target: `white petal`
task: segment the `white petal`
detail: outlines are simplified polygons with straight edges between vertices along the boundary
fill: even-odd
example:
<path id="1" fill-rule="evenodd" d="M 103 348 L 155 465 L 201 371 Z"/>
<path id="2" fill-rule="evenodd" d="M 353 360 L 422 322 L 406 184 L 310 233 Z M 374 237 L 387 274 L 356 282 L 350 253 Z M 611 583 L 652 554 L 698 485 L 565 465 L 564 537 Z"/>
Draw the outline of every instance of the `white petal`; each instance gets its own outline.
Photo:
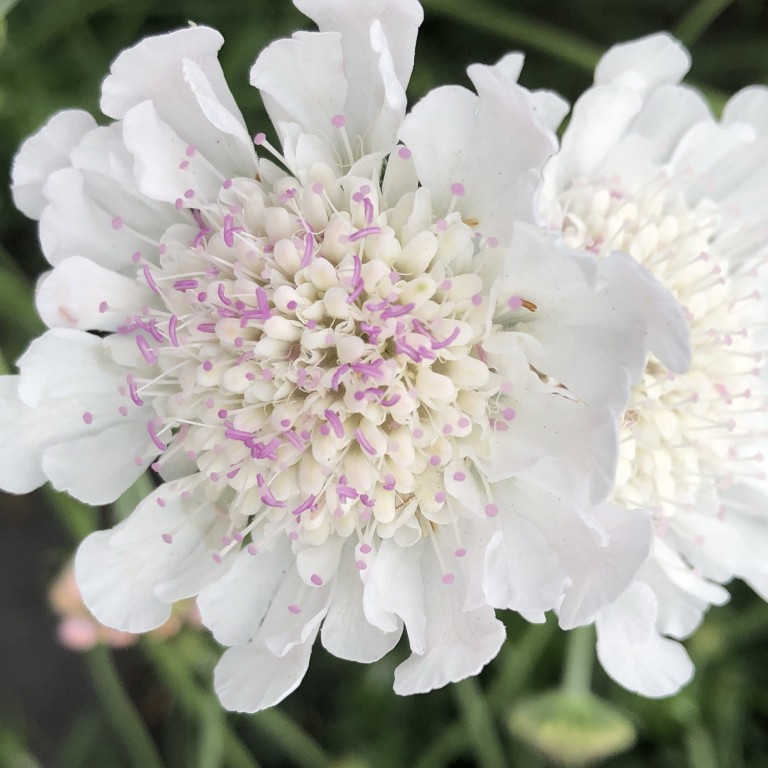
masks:
<path id="1" fill-rule="evenodd" d="M 42 319 L 50 327 L 65 327 L 86 330 L 115 331 L 126 322 L 127 318 L 141 313 L 143 307 L 151 303 L 152 293 L 148 287 L 79 256 L 73 256 L 60 262 L 55 269 L 42 276 L 38 283 L 35 298 L 36 305 Z"/>
<path id="2" fill-rule="evenodd" d="M 463 88 L 445 87 L 433 90 L 416 105 L 403 123 L 398 135 L 413 153 L 413 158 L 420 181 L 431 191 L 435 210 L 446 213 L 452 199 L 452 184 L 463 184 L 464 195 L 456 198 L 455 205 L 465 218 L 475 218 L 482 234 L 503 240 L 510 235 L 513 220 L 537 222 L 536 196 L 540 183 L 540 169 L 556 148 L 555 136 L 544 127 L 535 112 L 530 94 L 509 77 L 510 71 L 503 61 L 495 67 L 474 65 L 468 71 L 478 91 L 477 97 Z M 508 140 L 513 132 L 516 140 Z"/>
<path id="3" fill-rule="evenodd" d="M 730 98 L 723 111 L 723 124 L 742 123 L 752 126 L 760 136 L 768 136 L 768 87 L 755 85 L 741 90 Z"/>
<path id="4" fill-rule="evenodd" d="M 111 530 L 98 532 L 88 537 L 78 549 L 75 562 L 76 577 L 85 604 L 98 620 L 108 626 L 130 632 L 143 632 L 162 624 L 170 612 L 170 604 L 176 600 L 192 596 L 224 574 L 232 559 L 228 556 L 223 563 L 216 563 L 212 557 L 227 526 L 227 520 L 218 515 L 213 505 L 196 496 L 186 500 L 174 492 L 173 485 L 163 485 L 147 497 L 128 518 Z M 172 540 L 169 544 L 161 537 L 170 533 Z M 164 500 L 164 506 L 158 505 L 158 499 Z"/>
<path id="5" fill-rule="evenodd" d="M 383 540 L 369 568 L 368 578 L 365 584 L 363 604 L 366 618 L 374 626 L 385 632 L 397 632 L 400 628 L 400 619 L 405 624 L 411 649 L 416 653 L 424 652 L 425 645 L 425 617 L 424 588 L 421 575 L 420 560 L 422 547 L 420 543 L 408 548 L 401 547 L 391 540 Z"/>
<path id="6" fill-rule="evenodd" d="M 296 554 L 296 564 L 299 575 L 305 584 L 319 586 L 333 579 L 339 567 L 340 558 L 344 540 L 337 536 L 330 536 L 322 545 L 310 545 L 299 550 Z"/>
<path id="7" fill-rule="evenodd" d="M 681 138 L 692 126 L 700 122 L 712 120 L 710 109 L 704 98 L 695 90 L 681 86 L 665 85 L 654 91 L 644 103 L 631 128 L 631 132 L 647 139 L 658 152 L 654 156 L 661 162 L 666 160 Z M 615 153 L 617 158 L 624 148 L 620 146 Z M 664 119 L 660 120 L 658 115 L 664 115 Z"/>
<path id="8" fill-rule="evenodd" d="M 227 85 L 217 57 L 224 40 L 216 30 L 201 26 L 146 38 L 131 48 L 122 52 L 112 64 L 111 73 L 103 82 L 101 105 L 103 113 L 115 118 L 125 118 L 131 109 L 143 102 L 151 100 L 159 118 L 179 136 L 184 147 L 194 144 L 225 176 L 246 175 L 255 170 L 255 157 L 242 116 Z M 176 166 L 184 157 L 183 149 L 179 156 L 174 155 Z"/>
<path id="9" fill-rule="evenodd" d="M 658 634 L 655 625 L 657 609 L 656 598 L 652 590 L 643 582 L 636 582 L 614 603 L 603 609 L 598 616 L 596 623 L 598 637 L 597 652 L 601 665 L 610 676 L 624 687 L 648 697 L 662 697 L 674 694 L 692 678 L 694 668 L 683 646 Z"/>
<path id="10" fill-rule="evenodd" d="M 34 219 L 39 218 L 46 204 L 46 200 L 43 194 L 43 187 L 48 177 L 54 172 L 70 165 L 70 153 L 84 135 L 96 127 L 96 122 L 88 113 L 78 110 L 67 110 L 56 114 L 37 132 L 24 142 L 14 160 L 12 172 L 12 192 L 15 205 L 27 216 Z"/>
<path id="11" fill-rule="evenodd" d="M 146 101 L 134 106 L 127 112 L 123 121 L 124 142 L 135 158 L 135 171 L 137 182 L 143 194 L 154 200 L 173 202 L 181 199 L 184 206 L 191 207 L 216 201 L 227 171 L 212 163 L 204 147 L 196 148 L 191 156 L 187 155 L 188 148 L 193 145 L 183 139 L 161 118 L 152 102 Z M 195 197 L 189 200 L 183 196 L 187 189 L 193 190 Z M 235 168 L 229 175 L 240 175 Z M 179 166 L 185 162 L 190 164 L 184 168 Z"/>
<path id="12" fill-rule="evenodd" d="M 552 131 L 557 131 L 562 122 L 570 110 L 570 104 L 558 94 L 552 91 L 544 90 L 531 91 L 531 98 L 536 115 L 545 127 Z"/>
<path id="13" fill-rule="evenodd" d="M 320 33 L 296 32 L 291 39 L 277 40 L 262 51 L 251 70 L 250 83 L 260 90 L 267 111 L 274 125 L 295 123 L 304 131 L 326 138 L 329 144 L 335 147 L 340 157 L 344 157 L 342 136 L 332 125 L 332 118 L 344 112 L 348 88 L 343 69 L 343 56 L 340 36 L 334 32 Z"/>
<path id="14" fill-rule="evenodd" d="M 320 587 L 309 587 L 305 585 L 294 566 L 288 570 L 277 591 L 256 637 L 257 641 L 264 642 L 269 651 L 279 656 L 283 656 L 295 646 L 307 642 L 310 636 L 314 638 L 316 631 L 327 612 L 332 593 L 332 584 L 326 584 Z"/>
<path id="15" fill-rule="evenodd" d="M 566 580 L 566 574 L 555 552 L 547 539 L 537 527 L 517 514 L 511 499 L 505 497 L 501 502 L 501 509 L 498 518 L 498 529 L 492 538 L 487 550 L 484 566 L 483 588 L 489 605 L 495 608 L 504 608 L 524 612 L 544 612 L 552 609 L 559 604 Z"/>
<path id="16" fill-rule="evenodd" d="M 210 629 L 217 641 L 225 645 L 244 645 L 256 635 L 286 573 L 293 564 L 293 558 L 287 537 L 279 536 L 271 549 L 260 548 L 254 556 L 245 548 L 238 553 L 233 566 L 223 577 L 201 591 L 197 601 L 203 623 Z"/>
<path id="17" fill-rule="evenodd" d="M 498 652 L 506 636 L 504 625 L 495 618 L 493 609 L 487 606 L 468 611 L 463 611 L 464 593 L 462 578 L 457 578 L 452 584 L 444 584 L 437 559 L 431 553 L 424 558 L 423 573 L 426 597 L 426 646 L 423 654 L 414 653 L 395 669 L 394 689 L 397 694 L 404 695 L 426 692 L 477 674 Z"/>
<path id="18" fill-rule="evenodd" d="M 560 556 L 573 582 L 558 611 L 561 627 L 567 629 L 589 622 L 602 607 L 610 603 L 625 590 L 649 555 L 652 536 L 652 529 L 649 515 L 645 511 L 634 509 L 626 510 L 607 504 L 603 504 L 592 510 L 592 516 L 608 532 L 608 543 L 602 547 L 592 536 L 578 534 L 567 541 L 567 548 L 560 548 Z"/>
<path id="19" fill-rule="evenodd" d="M 139 409 L 119 390 L 125 383 L 125 369 L 115 364 L 110 353 L 109 342 L 81 331 L 57 329 L 48 332 L 33 342 L 18 362 L 22 375 L 6 379 L 0 402 L 0 425 L 7 440 L 7 450 L 15 455 L 8 459 L 8 467 L 16 467 L 13 476 L 1 479 L 11 491 L 29 490 L 42 483 L 41 474 L 47 474 L 53 483 L 92 503 L 105 503 L 114 500 L 143 470 L 151 459 L 149 436 L 146 432 L 149 404 Z M 130 405 L 131 410 L 120 412 L 119 407 Z M 134 459 L 144 457 L 137 467 Z M 22 472 L 17 462 L 28 468 Z"/>
<path id="20" fill-rule="evenodd" d="M 41 465 L 42 449 L 36 442 L 33 435 L 29 434 L 25 413 L 28 409 L 18 397 L 18 376 L 1 376 L 0 381 L 0 432 L 3 436 L 0 446 L 0 488 L 7 492 L 19 494 L 25 494 L 44 484 L 46 478 Z"/>
<path id="21" fill-rule="evenodd" d="M 654 541 L 651 556 L 641 571 L 643 581 L 648 584 L 657 596 L 658 604 L 657 628 L 661 633 L 677 639 L 682 639 L 690 635 L 701 623 L 704 613 L 710 604 L 723 605 L 730 599 L 728 592 L 722 586 L 707 581 L 695 572 L 664 540 L 657 536 Z"/>
<path id="22" fill-rule="evenodd" d="M 690 56 L 681 43 L 667 33 L 658 33 L 634 41 L 614 46 L 602 57 L 595 70 L 595 84 L 618 83 L 625 87 L 631 88 L 644 95 L 650 90 L 661 85 L 678 83 L 687 72 L 690 66 Z"/>
<path id="23" fill-rule="evenodd" d="M 298 687 L 307 671 L 313 642 L 317 632 L 316 628 L 313 636 L 304 643 L 295 646 L 282 657 L 275 656 L 261 644 L 251 644 L 228 649 L 217 664 L 214 674 L 214 687 L 223 706 L 230 711 L 253 713 L 277 704 Z"/>
<path id="24" fill-rule="evenodd" d="M 417 31 L 423 19 L 423 12 L 417 0 L 336 0 L 320 3 L 310 0 L 295 0 L 295 6 L 316 22 L 321 32 L 337 32 L 341 34 L 344 76 L 347 82 L 347 101 L 342 113 L 346 119 L 346 130 L 356 148 L 359 137 L 363 142 L 363 151 L 371 152 L 389 149 L 405 109 L 404 93 L 412 71 Z"/>
<path id="25" fill-rule="evenodd" d="M 118 223 L 118 212 L 122 198 L 119 189 L 112 187 L 117 195 L 111 198 L 103 196 L 98 200 L 89 193 L 83 173 L 75 168 L 67 168 L 51 174 L 45 186 L 45 195 L 51 201 L 42 213 L 39 231 L 42 248 L 47 260 L 54 266 L 70 256 L 83 256 L 110 269 L 119 270 L 136 269 L 131 260 L 132 253 L 146 249 L 147 243 L 129 227 Z"/>
<path id="26" fill-rule="evenodd" d="M 137 251 L 152 261 L 157 257 L 148 242 L 159 240 L 172 224 L 192 218 L 168 204 L 154 202 L 141 195 L 135 183 L 133 172 L 134 161 L 123 143 L 121 124 L 91 130 L 71 152 L 71 166 L 52 174 L 43 189 L 49 203 L 42 215 L 40 229 L 41 242 L 47 259 L 54 264 L 69 256 L 81 256 L 132 276 L 137 268 L 131 258 Z"/>
<path id="27" fill-rule="evenodd" d="M 77 582 L 85 604 L 102 624 L 125 631 L 139 632 L 148 631 L 161 625 L 170 617 L 172 604 L 158 600 L 152 593 L 151 580 L 143 572 L 142 564 L 138 562 L 131 567 L 123 563 L 129 558 L 125 555 L 118 564 L 110 546 L 113 530 L 94 532 L 82 542 L 77 551 L 75 565 Z"/>
<path id="28" fill-rule="evenodd" d="M 90 396 L 113 396 L 116 401 L 119 396 L 118 388 L 125 383 L 125 370 L 115 365 L 105 342 L 97 336 L 77 330 L 60 328 L 48 331 L 33 341 L 17 363 L 20 370 L 19 394 L 23 402 L 33 408 L 57 398 L 77 398 L 83 405 L 78 417 L 87 409 Z"/>
<path id="29" fill-rule="evenodd" d="M 524 477 L 498 484 L 497 498 L 515 500 L 515 511 L 540 530 L 550 547 L 558 556 L 562 569 L 571 583 L 566 585 L 565 596 L 559 609 L 560 624 L 565 630 L 591 621 L 597 611 L 621 594 L 646 560 L 651 547 L 652 531 L 649 515 L 639 510 L 624 510 L 605 503 L 588 510 L 577 508 L 568 495 L 562 496 L 554 490 L 553 478 L 559 470 L 557 463 L 542 462 Z"/>
<path id="30" fill-rule="evenodd" d="M 326 617 L 322 626 L 321 638 L 324 648 L 337 657 L 361 663 L 371 663 L 383 657 L 396 645 L 402 633 L 402 627 L 392 632 L 384 632 L 368 622 L 363 609 L 363 583 L 352 556 L 352 552 L 347 552 L 342 558 L 332 600 Z"/>
<path id="31" fill-rule="evenodd" d="M 515 230 L 512 246 L 506 256 L 504 291 L 528 299 L 538 307 L 519 323 L 539 343 L 530 347 L 529 358 L 532 365 L 563 383 L 576 395 L 588 403 L 605 405 L 618 413 L 624 410 L 630 382 L 636 381 L 644 370 L 647 350 L 652 349 L 672 370 L 685 370 L 690 358 L 688 325 L 674 296 L 628 256 L 616 253 L 598 260 L 566 247 L 547 232 L 519 225 Z"/>
<path id="32" fill-rule="evenodd" d="M 604 500 L 613 488 L 617 458 L 617 432 L 615 415 L 608 409 L 588 406 L 569 399 L 543 385 L 536 374 L 528 372 L 513 383 L 516 403 L 516 414 L 512 427 L 506 431 L 494 431 L 488 439 L 490 456 L 480 458 L 479 463 L 489 481 L 495 482 L 509 478 L 533 466 L 544 456 L 561 463 L 563 471 L 561 481 L 555 487 L 582 503 L 597 503 Z"/>
<path id="33" fill-rule="evenodd" d="M 124 421 L 101 430 L 92 432 L 85 430 L 85 434 L 73 440 L 63 440 L 44 450 L 42 457 L 42 470 L 55 488 L 66 491 L 79 500 L 92 505 L 101 505 L 111 503 L 121 496 L 143 473 L 151 460 L 150 443 L 145 424 L 140 421 Z M 135 462 L 137 457 L 144 457 L 140 463 Z"/>

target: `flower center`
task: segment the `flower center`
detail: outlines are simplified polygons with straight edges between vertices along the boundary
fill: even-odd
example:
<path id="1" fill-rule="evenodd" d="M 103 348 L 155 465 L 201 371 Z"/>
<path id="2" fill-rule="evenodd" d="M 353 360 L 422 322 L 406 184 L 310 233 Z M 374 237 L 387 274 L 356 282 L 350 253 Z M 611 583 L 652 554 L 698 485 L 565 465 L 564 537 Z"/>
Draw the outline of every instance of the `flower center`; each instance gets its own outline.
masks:
<path id="1" fill-rule="evenodd" d="M 363 569 L 373 536 L 392 537 L 405 546 L 433 533 L 435 526 L 455 523 L 462 509 L 446 488 L 451 483 L 475 483 L 488 516 L 497 514 L 489 486 L 471 462 L 478 441 L 510 426 L 518 407 L 508 382 L 488 364 L 482 342 L 536 307 L 519 297 L 496 298 L 471 267 L 478 250 L 494 248 L 496 242 L 482 240 L 457 212 L 436 219 L 425 191 L 398 182 L 398 174 L 411 179 L 410 154 L 403 146 L 389 156 L 382 186 L 371 178 L 335 177 L 331 169 L 318 163 L 305 184 L 287 175 L 267 183 L 260 179 L 223 180 L 217 202 L 191 210 L 196 226 L 175 228 L 165 234 L 157 265 L 136 254 L 141 277 L 156 294 L 155 303 L 120 330 L 134 338 L 148 375 L 128 378 L 127 397 L 138 405 L 151 395 L 157 415 L 146 426 L 161 457 L 152 466 L 188 495 L 196 483 L 205 483 L 207 496 L 229 512 L 231 528 L 216 558 L 250 534 L 252 553 L 263 540 L 281 533 L 314 545 L 333 535 L 358 537 L 358 567 Z M 457 529 L 456 554 L 464 554 Z M 453 577 L 445 566 L 446 584 Z"/>
<path id="2" fill-rule="evenodd" d="M 763 457 L 748 441 L 754 434 L 754 414 L 764 406 L 759 397 L 751 395 L 766 355 L 756 337 L 760 296 L 748 283 L 765 263 L 750 264 L 748 269 L 730 269 L 722 255 L 728 246 L 718 232 L 719 209 L 705 202 L 691 208 L 662 174 L 634 194 L 627 191 L 619 179 L 574 182 L 550 209 L 550 221 L 562 230 L 568 244 L 603 256 L 615 250 L 627 251 L 674 293 L 687 315 L 691 330 L 692 366 L 686 374 L 672 374 L 651 355 L 642 379 L 634 388 L 620 427 L 621 449 L 614 500 L 626 506 L 641 505 L 652 510 L 660 520 L 703 502 L 708 492 L 727 487 L 738 477 L 765 478 L 759 465 Z"/>

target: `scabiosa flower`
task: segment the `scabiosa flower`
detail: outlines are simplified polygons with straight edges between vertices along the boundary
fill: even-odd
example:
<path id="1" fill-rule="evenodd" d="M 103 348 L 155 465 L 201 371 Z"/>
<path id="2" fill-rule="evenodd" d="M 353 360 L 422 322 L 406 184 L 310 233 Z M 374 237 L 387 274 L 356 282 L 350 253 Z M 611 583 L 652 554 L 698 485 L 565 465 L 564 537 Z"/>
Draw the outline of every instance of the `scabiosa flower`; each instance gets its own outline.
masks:
<path id="1" fill-rule="evenodd" d="M 116 528 L 90 535 L 78 550 L 75 570 L 86 605 L 104 624 L 141 632 L 165 622 L 173 601 L 197 594 L 202 620 L 228 649 L 217 667 L 214 684 L 225 707 L 251 712 L 278 702 L 301 682 L 321 623 L 323 645 L 339 657 L 370 663 L 390 651 L 406 627 L 412 655 L 395 671 L 396 692 L 418 693 L 476 673 L 497 653 L 505 634 L 493 608 L 513 608 L 537 622 L 552 608 L 566 627 L 586 622 L 622 591 L 647 555 L 651 530 L 645 512 L 600 504 L 609 493 L 617 451 L 615 420 L 652 344 L 672 370 L 686 366 L 686 326 L 673 297 L 621 254 L 599 261 L 567 248 L 552 233 L 536 227 L 540 170 L 556 145 L 540 117 L 555 103 L 549 94 L 533 95 L 516 85 L 521 56 L 469 70 L 478 95 L 462 88 L 438 88 L 405 117 L 405 95 L 422 8 L 413 0 L 296 0 L 321 29 L 274 43 L 260 54 L 251 72 L 279 136 L 279 150 L 261 133 L 249 136 L 215 59 L 223 40 L 213 29 L 193 28 L 145 40 L 119 56 L 103 86 L 102 110 L 117 122 L 100 129 L 82 112 L 62 112 L 23 146 L 13 171 L 17 205 L 39 219 L 43 250 L 54 267 L 39 283 L 36 305 L 50 328 L 19 360 L 20 375 L 2 380 L 2 487 L 24 492 L 47 480 L 89 503 L 109 503 L 150 466 L 165 481 Z"/>
<path id="2" fill-rule="evenodd" d="M 699 93 L 678 83 L 690 66 L 688 54 L 674 39 L 662 34 L 612 48 L 598 64 L 594 85 L 576 103 L 558 155 L 547 165 L 545 206 L 551 222 L 572 246 L 603 256 L 618 248 L 631 254 L 675 294 L 685 309 L 691 333 L 692 363 L 688 373 L 673 373 L 652 354 L 620 423 L 621 450 L 613 502 L 620 507 L 644 506 L 654 516 L 656 533 L 651 557 L 630 589 L 598 617 L 598 654 L 607 672 L 628 688 L 653 696 L 672 694 L 690 678 L 694 669 L 682 646 L 668 638 L 684 639 L 697 627 L 707 606 L 726 602 L 728 594 L 721 584 L 739 576 L 768 598 L 768 528 L 765 517 L 765 352 L 766 302 L 761 293 L 765 281 L 768 223 L 764 201 L 768 186 L 768 89 L 750 87 L 733 96 L 718 123 Z"/>

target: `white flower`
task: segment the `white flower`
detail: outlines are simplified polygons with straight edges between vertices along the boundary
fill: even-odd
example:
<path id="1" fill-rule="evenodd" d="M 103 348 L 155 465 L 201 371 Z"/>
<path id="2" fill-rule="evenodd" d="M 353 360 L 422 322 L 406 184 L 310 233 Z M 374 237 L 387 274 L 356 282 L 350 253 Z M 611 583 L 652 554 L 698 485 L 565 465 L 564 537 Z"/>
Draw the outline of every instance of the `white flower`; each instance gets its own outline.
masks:
<path id="1" fill-rule="evenodd" d="M 690 679 L 694 668 L 681 645 L 667 638 L 683 639 L 697 627 L 708 605 L 725 603 L 729 594 L 719 585 L 739 576 L 768 599 L 768 526 L 765 511 L 766 304 L 764 296 L 768 247 L 768 89 L 750 87 L 733 96 L 718 123 L 699 94 L 678 83 L 689 68 L 689 55 L 674 39 L 662 34 L 612 48 L 596 67 L 595 85 L 576 102 L 558 154 L 545 169 L 547 215 L 569 244 L 602 256 L 619 249 L 632 255 L 671 290 L 685 308 L 691 332 L 692 364 L 688 373 L 672 374 L 662 362 L 650 355 L 642 380 L 635 387 L 620 425 L 621 451 L 613 502 L 620 507 L 644 506 L 655 518 L 653 554 L 633 586 L 597 618 L 599 657 L 607 672 L 626 687 L 653 696 L 672 694 Z"/>
<path id="2" fill-rule="evenodd" d="M 213 29 L 193 28 L 145 40 L 119 56 L 103 86 L 102 109 L 117 122 L 101 129 L 80 112 L 60 113 L 22 147 L 13 172 L 18 206 L 39 219 L 43 250 L 54 267 L 39 283 L 36 305 L 50 328 L 19 360 L 20 376 L 2 379 L 0 485 L 21 493 L 49 481 L 91 504 L 111 502 L 150 465 L 165 481 L 121 524 L 86 538 L 77 555 L 77 579 L 88 607 L 106 625 L 137 632 L 162 624 L 176 599 L 197 595 L 203 621 L 228 649 L 217 667 L 215 685 L 225 707 L 251 712 L 279 701 L 301 682 L 320 623 L 324 647 L 339 657 L 370 663 L 391 650 L 406 627 L 412 655 L 395 672 L 397 693 L 423 692 L 476 673 L 497 653 L 505 634 L 492 609 L 513 608 L 535 622 L 555 608 L 564 627 L 585 623 L 621 593 L 647 555 L 651 530 L 645 512 L 606 506 L 617 455 L 615 420 L 652 344 L 673 370 L 686 366 L 686 326 L 673 298 L 624 255 L 595 260 L 564 247 L 552 233 L 536 227 L 541 169 L 556 143 L 539 119 L 556 102 L 516 86 L 521 56 L 469 71 L 479 95 L 461 88 L 438 88 L 405 117 L 405 95 L 422 8 L 413 0 L 296 2 L 321 28 L 268 46 L 250 72 L 280 137 L 280 152 L 259 133 L 252 142 L 215 59 L 223 40 Z"/>

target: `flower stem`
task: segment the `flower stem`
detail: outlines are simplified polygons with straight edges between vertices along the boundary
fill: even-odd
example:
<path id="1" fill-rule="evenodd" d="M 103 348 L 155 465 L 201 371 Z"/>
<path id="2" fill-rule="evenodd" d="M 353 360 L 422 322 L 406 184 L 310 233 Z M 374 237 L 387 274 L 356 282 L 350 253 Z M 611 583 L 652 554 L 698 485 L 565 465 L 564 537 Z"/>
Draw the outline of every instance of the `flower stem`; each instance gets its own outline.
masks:
<path id="1" fill-rule="evenodd" d="M 547 23 L 501 7 L 497 4 L 490 6 L 476 0 L 470 3 L 465 0 L 423 0 L 423 4 L 432 11 L 507 38 L 526 47 L 527 49 L 539 51 L 588 71 L 593 69 L 602 53 L 602 48 Z"/>
<path id="2" fill-rule="evenodd" d="M 521 637 L 513 643 L 507 643 L 500 654 L 498 672 L 488 687 L 487 698 L 491 707 L 498 711 L 508 706 L 525 687 L 535 671 L 537 663 L 548 647 L 558 624 L 550 617 L 545 624 L 534 624 L 528 627 Z"/>
<path id="3" fill-rule="evenodd" d="M 155 667 L 170 690 L 174 692 L 177 703 L 191 716 L 197 718 L 204 718 L 210 714 L 210 707 L 219 705 L 203 692 L 194 679 L 182 655 L 178 653 L 166 642 L 144 637 L 142 641 L 142 649 Z M 259 768 L 259 764 L 242 743 L 234 730 L 226 724 L 226 722 L 222 725 L 223 757 L 230 768 Z"/>
<path id="4" fill-rule="evenodd" d="M 590 692 L 592 672 L 594 660 L 594 646 L 595 640 L 592 625 L 571 630 L 567 635 L 566 654 L 562 684 L 563 689 L 568 692 L 576 694 L 581 694 Z"/>
<path id="5" fill-rule="evenodd" d="M 716 19 L 720 15 L 732 4 L 734 0 L 700 0 L 694 3 L 678 24 L 674 33 L 686 46 L 691 46 L 696 43 Z"/>
<path id="6" fill-rule="evenodd" d="M 125 690 L 114 663 L 111 652 L 105 646 L 96 646 L 86 657 L 94 689 L 104 708 L 105 713 L 125 749 L 125 753 L 135 768 L 162 768 L 163 764 L 156 747 L 146 727 Z"/>
<path id="7" fill-rule="evenodd" d="M 457 722 L 447 728 L 442 729 L 439 734 L 421 755 L 412 768 L 441 768 L 452 763 L 467 745 L 468 735 L 463 724 Z"/>
<path id="8" fill-rule="evenodd" d="M 484 768 L 505 768 L 508 763 L 499 735 L 494 725 L 494 717 L 485 699 L 481 688 L 476 678 L 470 677 L 454 685 L 452 689 L 468 734 L 474 747 L 475 754 L 478 762 Z"/>
<path id="9" fill-rule="evenodd" d="M 278 708 L 272 708 L 260 712 L 252 717 L 247 718 L 247 722 L 275 744 L 301 768 L 329 768 L 333 763 L 316 741 L 292 719 Z"/>

